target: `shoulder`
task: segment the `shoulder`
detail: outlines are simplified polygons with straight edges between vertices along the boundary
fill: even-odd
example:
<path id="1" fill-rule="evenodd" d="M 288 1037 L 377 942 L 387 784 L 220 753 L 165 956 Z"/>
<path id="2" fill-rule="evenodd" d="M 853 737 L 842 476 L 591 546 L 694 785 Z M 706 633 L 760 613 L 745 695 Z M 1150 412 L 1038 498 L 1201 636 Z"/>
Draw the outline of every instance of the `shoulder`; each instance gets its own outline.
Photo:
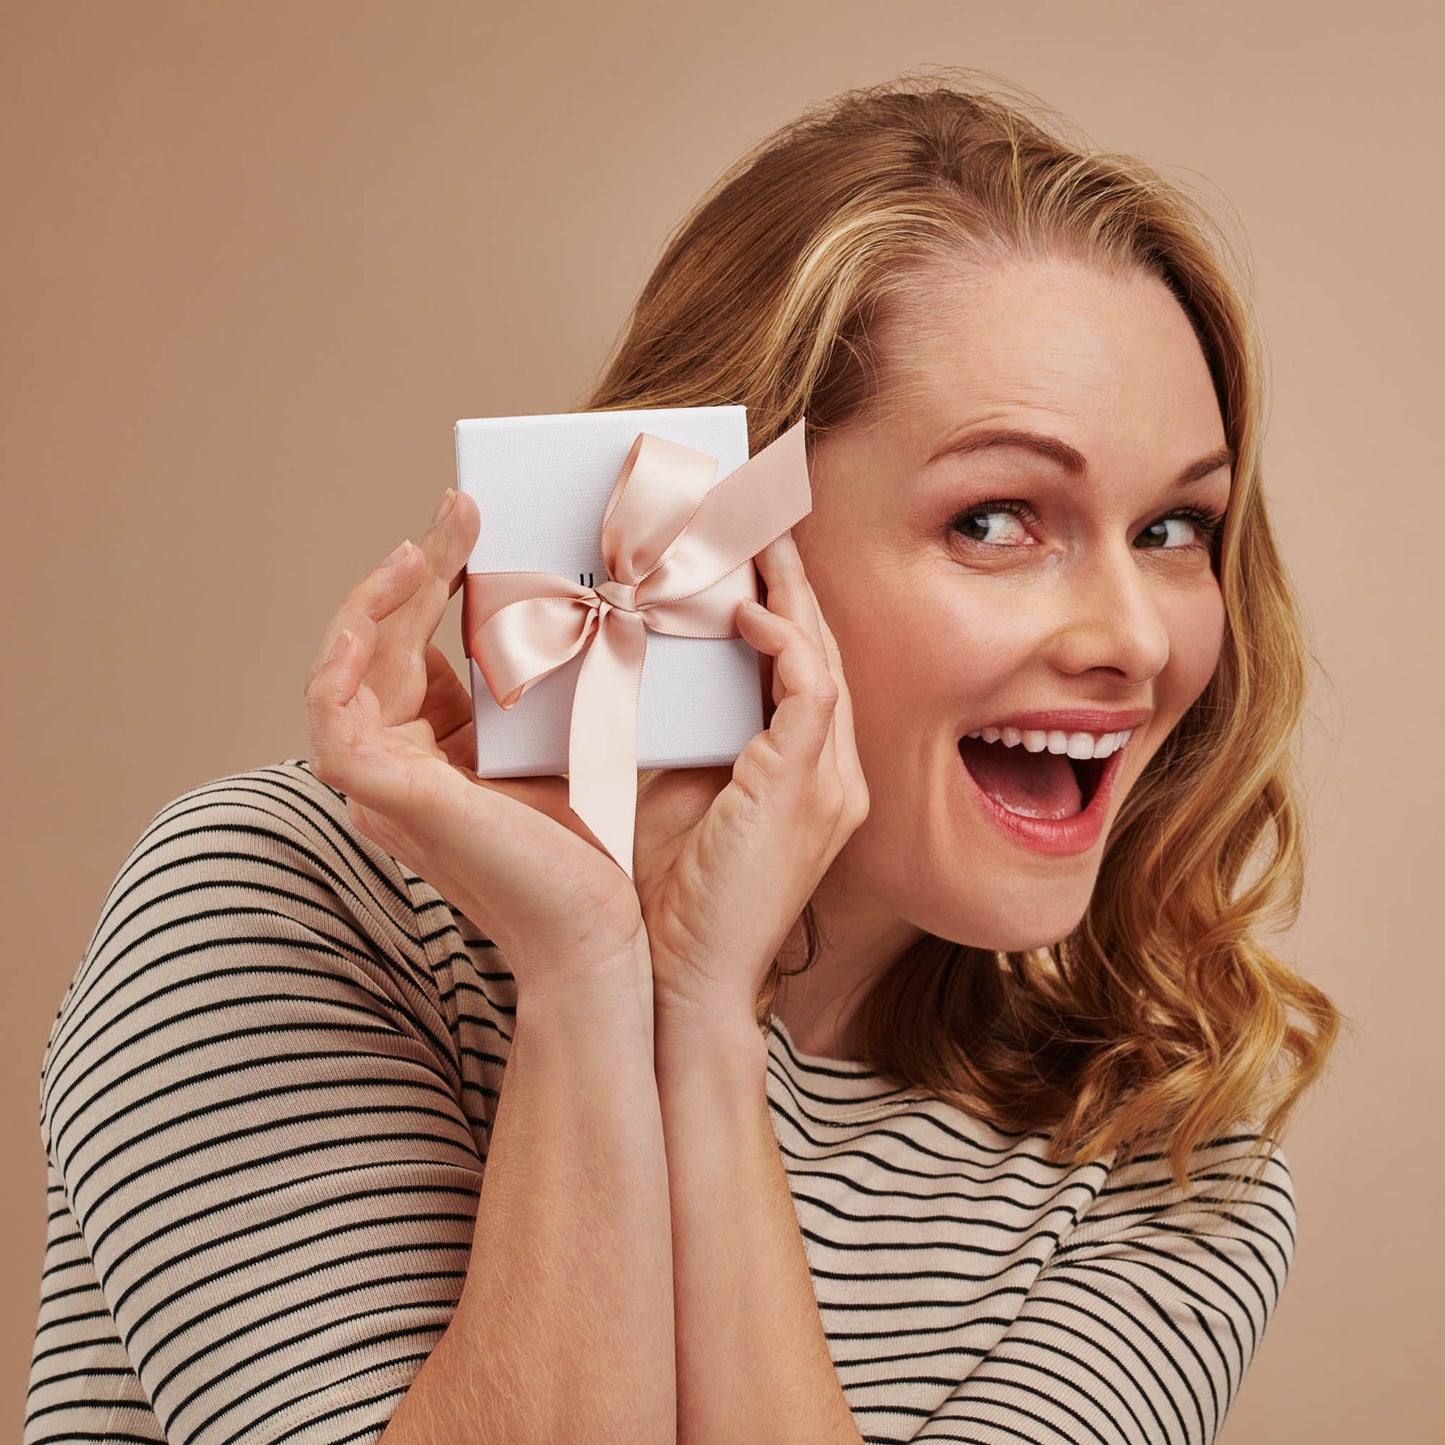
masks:
<path id="1" fill-rule="evenodd" d="M 963 1380 L 934 1420 L 948 1420 L 953 1440 L 975 1425 L 993 1440 L 1000 1428 L 1015 1440 L 1155 1440 L 1175 1445 L 1214 1440 L 1273 1317 L 1285 1283 L 1294 1244 L 1294 1194 L 1288 1163 L 1256 1130 L 1248 1126 L 1208 1139 L 1190 1152 L 1188 1190 L 1175 1186 L 1165 1154 L 1141 1152 L 1121 1163 L 1117 1153 L 1093 1162 L 1097 1191 L 1029 1285 L 998 1346 Z"/>
<path id="2" fill-rule="evenodd" d="M 1097 1215 L 1118 1220 L 1158 1215 L 1223 1217 L 1245 1210 L 1274 1210 L 1292 1235 L 1296 1215 L 1294 1181 L 1285 1152 L 1278 1143 L 1245 1124 L 1197 1144 L 1188 1158 L 1189 1190 L 1181 1191 L 1172 1177 L 1169 1157 L 1161 1150 L 1144 1150 L 1122 1164 L 1112 1165 L 1097 1200 Z"/>
<path id="3" fill-rule="evenodd" d="M 218 900 L 222 893 L 252 909 L 321 910 L 353 931 L 410 959 L 425 958 L 418 912 L 433 905 L 435 894 L 418 890 L 420 880 L 350 822 L 344 795 L 317 778 L 304 759 L 292 759 L 215 778 L 187 790 L 163 806 L 142 830 L 107 895 L 92 947 L 108 920 L 131 916 L 143 904 L 148 911 Z"/>
<path id="4" fill-rule="evenodd" d="M 1213 1278 L 1221 1289 L 1244 1291 L 1268 1318 L 1282 1292 L 1295 1254 L 1298 1218 L 1294 1182 L 1286 1155 L 1276 1142 L 1245 1126 L 1196 1145 L 1189 1159 L 1190 1189 L 1181 1191 L 1171 1177 L 1168 1158 L 1161 1152 L 1143 1152 L 1120 1167 L 1112 1168 L 1092 1205 L 1061 1251 L 1081 1257 L 1123 1252 L 1151 1270 L 1169 1270 L 1180 1277 Z"/>
<path id="5" fill-rule="evenodd" d="M 93 934 L 58 1011 L 44 1062 L 48 1107 L 69 1097 L 58 1085 L 69 1074 L 78 1087 L 93 1062 L 117 1063 L 168 1046 L 180 1056 L 226 1035 L 244 1058 L 245 1038 L 263 1039 L 279 1030 L 344 1025 L 385 1030 L 424 1052 L 445 1075 L 456 1072 L 455 1049 L 437 974 L 445 968 L 445 932 L 427 916 L 440 901 L 397 861 L 350 824 L 343 795 L 314 777 L 304 760 L 294 759 L 209 780 L 172 799 L 151 818 L 127 854 L 103 902 Z"/>
<path id="6" fill-rule="evenodd" d="M 384 914 L 401 917 L 413 907 L 401 865 L 351 824 L 344 795 L 315 777 L 305 759 L 293 759 L 216 778 L 187 790 L 160 809 L 140 835 L 116 883 L 121 883 L 138 860 L 147 859 L 178 865 L 190 858 L 205 862 L 207 872 L 221 878 L 236 870 L 223 866 L 256 857 L 296 865 L 331 881 L 338 893 L 380 891 Z"/>

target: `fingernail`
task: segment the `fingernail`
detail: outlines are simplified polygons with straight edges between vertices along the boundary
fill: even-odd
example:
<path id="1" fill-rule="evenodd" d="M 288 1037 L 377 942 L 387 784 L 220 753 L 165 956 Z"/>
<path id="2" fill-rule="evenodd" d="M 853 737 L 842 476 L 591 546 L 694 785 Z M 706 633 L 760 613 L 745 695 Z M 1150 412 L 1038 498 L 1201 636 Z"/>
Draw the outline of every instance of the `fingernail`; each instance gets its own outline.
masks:
<path id="1" fill-rule="evenodd" d="M 344 653 L 349 646 L 353 638 L 353 633 L 348 629 L 343 629 L 334 645 L 328 661 L 335 661 Z"/>
<path id="2" fill-rule="evenodd" d="M 442 520 L 450 510 L 455 500 L 457 494 L 455 489 L 448 487 L 442 500 L 432 518 L 430 525 L 434 526 Z"/>
<path id="3" fill-rule="evenodd" d="M 379 566 L 384 567 L 394 566 L 404 560 L 410 553 L 414 546 L 408 538 L 397 546 L 383 561 Z"/>

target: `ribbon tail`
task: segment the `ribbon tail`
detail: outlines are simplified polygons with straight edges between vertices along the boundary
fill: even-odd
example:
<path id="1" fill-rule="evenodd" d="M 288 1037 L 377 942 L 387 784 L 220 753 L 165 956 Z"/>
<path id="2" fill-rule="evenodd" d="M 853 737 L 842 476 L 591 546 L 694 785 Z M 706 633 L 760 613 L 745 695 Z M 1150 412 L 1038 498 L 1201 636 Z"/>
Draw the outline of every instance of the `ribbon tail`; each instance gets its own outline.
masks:
<path id="1" fill-rule="evenodd" d="M 575 692 L 569 732 L 569 804 L 632 881 L 637 787 L 637 713 L 646 643 L 646 627 L 640 615 L 608 607 L 582 663 Z"/>

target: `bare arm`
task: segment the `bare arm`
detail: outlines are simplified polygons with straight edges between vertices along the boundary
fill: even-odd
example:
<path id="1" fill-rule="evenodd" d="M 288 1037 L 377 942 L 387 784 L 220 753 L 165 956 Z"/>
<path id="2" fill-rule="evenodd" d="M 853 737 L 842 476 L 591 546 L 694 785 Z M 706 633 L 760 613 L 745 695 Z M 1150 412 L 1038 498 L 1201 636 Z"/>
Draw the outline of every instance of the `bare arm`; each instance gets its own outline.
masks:
<path id="1" fill-rule="evenodd" d="M 830 1357 L 786 1174 L 770 1121 L 766 1089 L 767 1046 L 752 1020 L 741 1016 L 735 1025 L 677 1026 L 658 1014 L 657 1065 L 671 1185 L 680 1445 L 724 1445 L 732 1441 L 859 1445 L 861 1440 Z"/>
<path id="2" fill-rule="evenodd" d="M 590 988 L 519 997 L 515 1029 L 482 1185 L 467 1279 L 452 1323 L 417 1375 L 382 1438 L 385 1445 L 579 1441 L 673 1442 L 676 1407 L 671 1256 L 666 1163 L 651 1049 L 651 989 L 618 969 L 615 978 Z"/>

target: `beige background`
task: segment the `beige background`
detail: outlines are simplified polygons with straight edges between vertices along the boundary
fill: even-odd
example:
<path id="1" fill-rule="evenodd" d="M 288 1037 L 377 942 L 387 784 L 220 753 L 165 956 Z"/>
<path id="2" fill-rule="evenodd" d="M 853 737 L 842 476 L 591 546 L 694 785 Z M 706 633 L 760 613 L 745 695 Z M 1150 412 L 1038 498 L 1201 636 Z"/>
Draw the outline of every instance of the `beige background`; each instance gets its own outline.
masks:
<path id="1" fill-rule="evenodd" d="M 44 1209 L 36 1082 L 45 1034 L 115 872 L 148 818 L 177 794 L 215 776 L 305 753 L 300 683 L 324 622 L 352 581 L 426 519 L 453 474 L 452 423 L 461 416 L 570 409 L 601 363 L 669 228 L 737 152 L 814 100 L 921 65 L 979 66 L 1031 87 L 1106 145 L 1134 151 L 1212 188 L 1250 242 L 1275 387 L 1267 471 L 1285 551 L 1306 599 L 1321 670 L 1308 742 L 1314 857 L 1303 919 L 1286 950 L 1358 1023 L 1286 1140 L 1302 1205 L 1299 1249 L 1290 1286 L 1221 1438 L 1231 1445 L 1440 1439 L 1441 1042 L 1439 677 L 1445 495 L 1432 427 L 1441 413 L 1441 30 L 1428 5 L 1312 3 L 1071 4 L 1056 0 L 733 0 L 733 4 L 471 5 L 437 3 L 37 3 L 7 4 L 0 58 L 0 162 L 4 200 L 0 436 L 8 593 L 3 631 L 7 1005 L 3 1016 L 5 1285 L 0 1377 L 7 1419 L 19 1422 L 37 1292 Z M 444 635 L 458 662 L 456 602 Z"/>

